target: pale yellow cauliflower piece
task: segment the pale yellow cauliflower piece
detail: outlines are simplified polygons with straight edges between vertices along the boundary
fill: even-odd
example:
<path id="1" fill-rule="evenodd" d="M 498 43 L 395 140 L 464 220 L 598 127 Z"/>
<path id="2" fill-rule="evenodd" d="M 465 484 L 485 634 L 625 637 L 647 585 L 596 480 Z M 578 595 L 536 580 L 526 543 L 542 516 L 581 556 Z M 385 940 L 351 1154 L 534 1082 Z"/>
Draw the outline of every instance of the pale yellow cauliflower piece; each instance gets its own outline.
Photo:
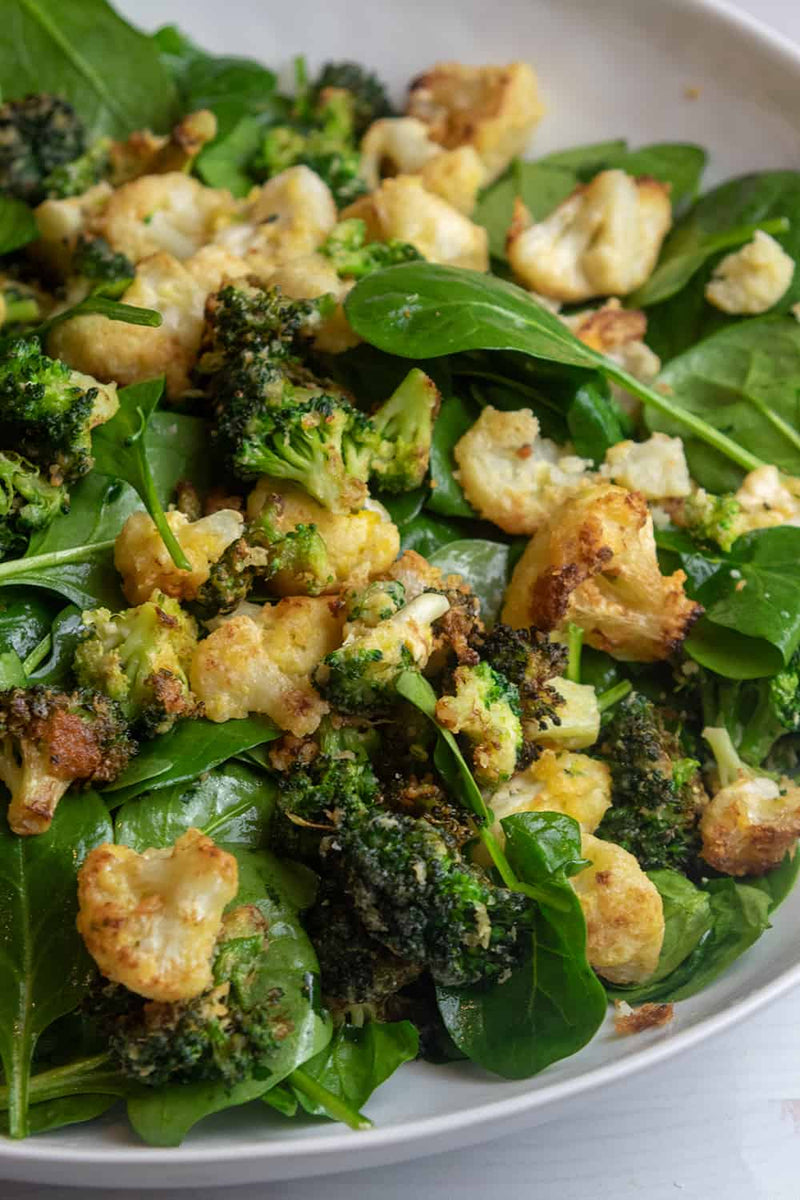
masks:
<path id="1" fill-rule="evenodd" d="M 302 488 L 285 481 L 262 477 L 249 495 L 247 503 L 248 521 L 255 521 L 268 506 L 270 523 L 283 535 L 301 524 L 313 524 L 325 543 L 332 579 L 325 592 L 336 593 L 346 586 L 359 586 L 389 569 L 399 553 L 400 535 L 383 506 L 371 499 L 365 508 L 354 513 L 336 514 L 324 508 Z M 288 569 L 284 569 L 271 578 L 268 585 L 269 591 L 281 596 L 299 595 L 305 590 L 302 581 Z"/>
<path id="2" fill-rule="evenodd" d="M 190 388 L 190 373 L 197 357 L 204 323 L 204 312 L 207 295 L 219 289 L 224 279 L 240 277 L 248 272 L 248 265 L 220 247 L 211 245 L 203 248 L 183 263 L 164 251 L 143 260 L 137 265 L 134 281 L 121 298 L 124 302 L 139 307 L 154 308 L 162 314 L 162 325 L 156 329 L 111 321 L 99 315 L 79 316 L 56 326 L 48 341 L 48 352 L 72 365 L 104 379 L 116 379 L 122 386 L 165 374 L 167 395 L 177 399 Z"/>
<path id="3" fill-rule="evenodd" d="M 580 186 L 541 222 L 534 223 L 519 199 L 507 240 L 508 260 L 516 277 L 525 287 L 557 300 L 573 303 L 604 295 L 625 296 L 641 286 L 651 274 L 672 219 L 668 186 L 650 178 L 636 179 L 617 169 L 600 172 L 590 183 Z"/>
<path id="4" fill-rule="evenodd" d="M 469 145 L 478 153 L 486 169 L 486 182 L 490 182 L 502 173 L 513 158 L 525 150 L 533 131 L 544 111 L 538 95 L 536 76 L 528 63 L 516 62 L 503 66 L 472 66 L 455 62 L 440 62 L 412 82 L 407 103 L 407 113 L 425 123 L 433 139 L 449 150 Z"/>
<path id="5" fill-rule="evenodd" d="M 337 302 L 334 312 L 318 321 L 314 326 L 313 343 L 321 352 L 340 353 L 357 345 L 361 340 L 348 323 L 342 302 L 355 284 L 355 280 L 341 280 L 330 260 L 323 255 L 315 253 L 294 259 L 280 266 L 265 282 L 270 288 L 278 287 L 285 296 L 292 299 L 315 299 L 324 295 L 331 295 Z"/>
<path id="6" fill-rule="evenodd" d="M 791 284 L 795 267 L 794 260 L 772 236 L 758 229 L 749 243 L 724 257 L 715 268 L 711 279 L 705 287 L 705 297 L 708 302 L 725 313 L 736 315 L 755 315 L 765 313 L 779 301 Z"/>
<path id="7" fill-rule="evenodd" d="M 495 820 L 493 831 L 498 838 L 503 838 L 500 820 L 515 813 L 548 811 L 562 813 L 575 819 L 584 833 L 594 833 L 611 803 L 611 785 L 609 769 L 605 764 L 586 755 L 565 750 L 545 749 L 531 765 L 502 785 L 491 795 L 491 807 Z"/>
<path id="8" fill-rule="evenodd" d="M 211 960 L 224 909 L 238 891 L 237 860 L 197 829 L 190 829 L 168 849 L 148 849 L 140 854 L 125 845 L 103 844 L 90 852 L 78 873 L 78 929 L 90 954 L 104 976 L 149 999 L 169 1002 L 192 999 L 212 985 Z"/>
<path id="9" fill-rule="evenodd" d="M 604 463 L 600 469 L 600 474 L 619 485 L 642 494 L 649 500 L 672 499 L 684 498 L 692 492 L 692 485 L 685 456 L 682 439 L 657 432 L 644 442 L 623 441 L 613 446 L 607 451 Z"/>
<path id="10" fill-rule="evenodd" d="M 657 967 L 663 941 L 665 926 L 662 900 L 658 891 L 642 869 L 634 856 L 620 846 L 585 833 L 582 837 L 582 854 L 593 864 L 569 879 L 582 906 L 587 928 L 587 958 L 593 969 L 610 982 L 622 985 L 642 983 L 650 977 Z"/>
<path id="11" fill-rule="evenodd" d="M 588 644 L 625 661 L 655 661 L 669 657 L 679 648 L 702 608 L 685 596 L 683 570 L 663 577 L 658 566 L 652 519 L 643 495 L 609 484 L 601 483 L 582 489 L 561 507 L 530 541 L 516 567 L 505 598 L 502 620 L 516 628 L 534 625 L 545 631 L 563 631 L 570 622 L 581 626 Z"/>
<path id="12" fill-rule="evenodd" d="M 243 527 L 243 515 L 231 509 L 224 509 L 192 522 L 179 510 L 166 513 L 166 520 L 191 565 L 191 571 L 181 570 L 173 561 L 151 517 L 143 511 L 137 511 L 128 517 L 115 542 L 114 555 L 115 566 L 122 577 L 122 589 L 130 605 L 138 605 L 148 600 L 154 590 L 159 590 L 179 600 L 193 600 L 202 585 L 208 580 L 212 564 L 220 558 L 225 549 L 241 535 Z"/>
<path id="13" fill-rule="evenodd" d="M 504 412 L 487 405 L 473 426 L 464 434 L 454 448 L 454 457 L 459 469 L 455 473 L 469 502 L 481 516 L 511 534 L 532 534 L 565 499 L 590 480 L 589 471 L 591 464 L 548 439 L 539 438 L 539 422 L 529 408 Z"/>
<path id="14" fill-rule="evenodd" d="M 800 497 L 790 490 L 790 479 L 781 475 L 777 467 L 769 464 L 748 473 L 734 496 L 742 508 L 739 521 L 742 533 L 782 524 L 800 524 Z"/>
<path id="15" fill-rule="evenodd" d="M 220 228 L 213 240 L 247 262 L 249 270 L 263 280 L 267 280 L 276 268 L 297 258 L 311 254 L 320 246 L 337 222 L 337 209 L 330 190 L 321 178 L 304 165 L 298 165 L 281 172 L 251 194 L 247 202 L 238 212 L 236 222 Z"/>
<path id="16" fill-rule="evenodd" d="M 62 277 L 69 273 L 73 252 L 79 235 L 91 228 L 107 205 L 113 194 L 112 186 L 104 180 L 80 195 L 64 199 L 49 199 L 42 202 L 34 211 L 39 233 L 38 239 L 28 247 L 26 252 Z"/>
<path id="17" fill-rule="evenodd" d="M 564 703 L 557 708 L 558 723 L 546 717 L 542 722 L 523 722 L 524 735 L 529 739 L 558 749 L 581 750 L 593 745 L 599 736 L 601 717 L 596 691 L 591 685 L 578 683 L 561 677 L 550 679 L 550 685 Z"/>
<path id="18" fill-rule="evenodd" d="M 381 186 L 369 195 L 356 200 L 341 213 L 342 219 L 356 217 L 366 221 L 368 241 L 396 239 L 412 244 L 427 261 L 482 271 L 489 270 L 488 237 L 485 229 L 473 223 L 455 207 L 426 188 L 420 176 L 402 175 L 382 181 Z"/>
<path id="19" fill-rule="evenodd" d="M 444 199 L 467 216 L 472 212 L 480 189 L 486 181 L 486 171 L 478 152 L 469 144 L 447 152 L 431 137 L 427 125 L 413 117 L 381 118 L 370 126 L 361 143 L 361 173 L 370 191 L 380 186 L 382 176 L 419 175 L 426 188 Z"/>
<path id="20" fill-rule="evenodd" d="M 93 222 L 93 232 L 104 237 L 114 250 L 125 254 L 134 264 L 162 250 L 181 260 L 189 258 L 210 241 L 218 228 L 227 226 L 236 214 L 236 202 L 227 190 L 207 187 L 195 178 L 180 171 L 172 171 L 164 174 L 144 175 L 117 188 L 100 214 Z"/>
<path id="21" fill-rule="evenodd" d="M 280 727 L 299 737 L 312 733 L 329 709 L 311 683 L 311 673 L 322 658 L 340 645 L 344 618 L 336 599 L 289 597 L 274 605 L 266 605 L 257 612 L 249 604 L 246 612 L 237 613 L 217 626 L 208 638 L 199 643 L 191 667 L 190 677 L 192 692 L 205 703 L 206 716 L 216 723 L 247 716 L 251 712 L 266 714 Z"/>

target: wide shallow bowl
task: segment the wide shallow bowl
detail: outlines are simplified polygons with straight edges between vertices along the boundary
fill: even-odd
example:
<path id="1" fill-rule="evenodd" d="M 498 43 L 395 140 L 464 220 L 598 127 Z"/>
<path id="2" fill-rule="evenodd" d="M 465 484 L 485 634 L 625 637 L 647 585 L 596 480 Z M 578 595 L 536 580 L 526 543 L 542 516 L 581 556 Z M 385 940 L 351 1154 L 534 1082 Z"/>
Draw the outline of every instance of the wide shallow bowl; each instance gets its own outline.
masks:
<path id="1" fill-rule="evenodd" d="M 710 180 L 751 169 L 796 166 L 800 144 L 800 51 L 711 0 L 512 0 L 372 0 L 292 1 L 288 5 L 244 0 L 128 0 L 121 7 L 145 28 L 175 21 L 212 51 L 245 53 L 285 67 L 294 54 L 304 52 L 313 66 L 325 58 L 350 58 L 374 64 L 399 92 L 408 79 L 438 58 L 473 62 L 527 59 L 537 68 L 548 112 L 535 141 L 538 152 L 625 135 L 633 145 L 660 140 L 699 141 L 711 150 Z M 138 1143 L 121 1116 L 16 1143 L 0 1140 L 0 1177 L 65 1184 L 151 1188 L 252 1182 L 374 1166 L 456 1147 L 553 1118 L 595 1090 L 689 1048 L 738 1021 L 800 982 L 800 890 L 779 910 L 773 929 L 711 989 L 678 1006 L 675 1022 L 662 1031 L 619 1040 L 608 1024 L 586 1050 L 528 1082 L 503 1082 L 465 1064 L 435 1067 L 418 1064 L 403 1069 L 367 1107 L 376 1129 L 361 1135 L 321 1122 L 291 1123 L 257 1103 L 205 1121 L 178 1150 L 150 1149 Z"/>

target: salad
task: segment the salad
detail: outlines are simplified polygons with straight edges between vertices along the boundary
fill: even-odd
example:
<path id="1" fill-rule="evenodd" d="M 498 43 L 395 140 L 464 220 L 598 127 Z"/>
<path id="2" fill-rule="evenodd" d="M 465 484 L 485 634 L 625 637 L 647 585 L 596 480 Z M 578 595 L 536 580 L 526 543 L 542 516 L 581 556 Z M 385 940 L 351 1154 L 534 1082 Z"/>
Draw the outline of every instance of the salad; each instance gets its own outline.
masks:
<path id="1" fill-rule="evenodd" d="M 385 1080 L 415 1057 L 525 1079 L 587 1045 L 615 1002 L 619 1036 L 664 1025 L 762 935 L 797 876 L 800 788 L 795 782 L 800 721 L 800 274 L 800 173 L 754 173 L 703 191 L 704 149 L 676 142 L 632 148 L 619 139 L 525 160 L 543 110 L 532 66 L 435 63 L 393 98 L 367 64 L 297 62 L 291 95 L 262 63 L 205 52 L 172 25 L 146 37 L 98 0 L 63 5 L 41 26 L 38 8 L 7 0 L 16 39 L 32 53 L 0 57 L 0 767 L 6 815 L 0 822 L 0 1119 L 11 1138 L 91 1120 L 120 1104 L 141 1140 L 172 1147 L 210 1113 L 253 1102 L 271 1132 L 287 1119 L 317 1117 L 368 1129 L 362 1107 Z"/>

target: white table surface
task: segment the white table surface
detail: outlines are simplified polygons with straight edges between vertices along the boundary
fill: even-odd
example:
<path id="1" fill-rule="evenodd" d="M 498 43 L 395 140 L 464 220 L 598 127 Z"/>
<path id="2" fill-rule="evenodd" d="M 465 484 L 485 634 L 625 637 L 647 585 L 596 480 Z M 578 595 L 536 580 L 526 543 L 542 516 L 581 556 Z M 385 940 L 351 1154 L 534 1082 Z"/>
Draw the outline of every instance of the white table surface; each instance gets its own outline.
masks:
<path id="1" fill-rule="evenodd" d="M 586 1100 L 570 1117 L 470 1149 L 367 1172 L 355 1172 L 317 1179 L 231 1188 L 142 1193 L 128 1190 L 83 1192 L 84 1200 L 145 1200 L 148 1195 L 163 1200 L 273 1200 L 350 1200 L 354 1197 L 385 1200 L 479 1200 L 491 1195 L 508 1200 L 800 1200 L 800 994 L 795 992 L 729 1033 L 710 1041 L 698 1050 Z M 738 6 L 800 43 L 800 0 L 739 0 Z M 0 1200 L 75 1200 L 80 1193 L 73 1189 L 34 1186 L 0 1181 Z"/>

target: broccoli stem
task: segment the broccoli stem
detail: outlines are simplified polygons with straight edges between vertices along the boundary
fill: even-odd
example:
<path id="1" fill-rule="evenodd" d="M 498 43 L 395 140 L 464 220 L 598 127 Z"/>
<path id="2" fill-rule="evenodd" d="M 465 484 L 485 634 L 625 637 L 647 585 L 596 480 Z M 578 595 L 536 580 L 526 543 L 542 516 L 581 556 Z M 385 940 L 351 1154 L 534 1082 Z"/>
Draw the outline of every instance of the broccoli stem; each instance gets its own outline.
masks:
<path id="1" fill-rule="evenodd" d="M 607 711 L 618 703 L 633 690 L 633 686 L 630 680 L 623 680 L 599 695 L 598 698 L 598 706 L 601 714 Z"/>
<path id="2" fill-rule="evenodd" d="M 288 1078 L 293 1087 L 325 1110 L 330 1117 L 349 1126 L 352 1130 L 361 1131 L 373 1128 L 373 1122 L 351 1107 L 342 1099 L 335 1095 L 302 1069 L 297 1067 Z"/>
<path id="3" fill-rule="evenodd" d="M 76 562 L 81 562 L 112 549 L 115 543 L 114 539 L 102 541 L 38 555 L 29 556 L 0 563 L 0 581 L 19 575 L 24 575 L 50 567 Z"/>
<path id="4" fill-rule="evenodd" d="M 746 768 L 736 750 L 728 730 L 723 727 L 707 727 L 703 731 L 702 736 L 711 748 L 716 763 L 721 789 L 736 782 Z"/>
<path id="5" fill-rule="evenodd" d="M 574 623 L 570 623 L 567 632 L 568 638 L 567 642 L 568 652 L 568 657 L 565 675 L 569 681 L 579 684 L 581 673 L 581 656 L 583 640 L 583 629 Z"/>

